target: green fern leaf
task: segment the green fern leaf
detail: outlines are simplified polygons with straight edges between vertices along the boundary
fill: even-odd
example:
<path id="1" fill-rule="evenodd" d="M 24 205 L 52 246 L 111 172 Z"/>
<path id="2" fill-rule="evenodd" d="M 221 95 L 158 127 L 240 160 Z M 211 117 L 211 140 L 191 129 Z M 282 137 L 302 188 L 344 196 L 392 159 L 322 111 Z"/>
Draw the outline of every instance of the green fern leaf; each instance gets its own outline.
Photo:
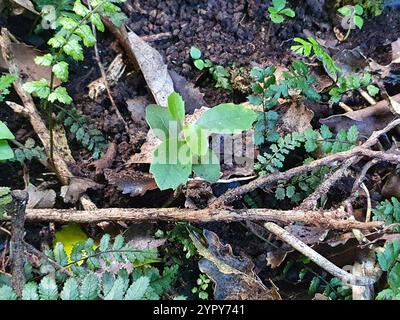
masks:
<path id="1" fill-rule="evenodd" d="M 38 288 L 40 300 L 57 300 L 58 298 L 58 290 L 57 285 L 55 281 L 52 277 L 48 276 L 45 276 L 41 281 Z"/>
<path id="2" fill-rule="evenodd" d="M 105 297 L 104 299 L 107 300 L 122 300 L 124 296 L 128 281 L 122 277 L 118 277 L 114 283 L 113 286 L 109 292 Z"/>
<path id="3" fill-rule="evenodd" d="M 142 300 L 150 284 L 150 279 L 147 277 L 142 276 L 132 283 L 132 284 L 127 291 L 125 296 L 125 300 Z"/>
<path id="4" fill-rule="evenodd" d="M 65 281 L 63 288 L 60 294 L 61 299 L 64 300 L 79 300 L 79 287 L 78 282 L 75 278 L 71 277 Z"/>
<path id="5" fill-rule="evenodd" d="M 30 282 L 26 283 L 22 291 L 22 300 L 39 300 L 38 289 L 38 285 L 34 282 Z"/>
<path id="6" fill-rule="evenodd" d="M 80 291 L 80 299 L 83 300 L 94 300 L 98 298 L 99 284 L 98 278 L 94 273 L 90 273 L 86 275 L 81 284 Z"/>

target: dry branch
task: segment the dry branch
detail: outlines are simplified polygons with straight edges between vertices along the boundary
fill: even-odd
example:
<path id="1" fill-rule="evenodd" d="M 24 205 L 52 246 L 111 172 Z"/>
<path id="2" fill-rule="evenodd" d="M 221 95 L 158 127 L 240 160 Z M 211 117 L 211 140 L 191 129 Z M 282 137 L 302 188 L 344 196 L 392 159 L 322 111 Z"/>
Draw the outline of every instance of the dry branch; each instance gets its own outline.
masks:
<path id="1" fill-rule="evenodd" d="M 267 230 L 275 235 L 287 243 L 295 249 L 312 260 L 316 264 L 328 272 L 332 275 L 341 279 L 344 284 L 348 284 L 360 286 L 369 286 L 376 282 L 375 278 L 370 277 L 366 277 L 356 276 L 338 267 L 314 250 L 298 239 L 292 235 L 286 230 L 280 227 L 274 223 L 269 222 L 264 224 L 264 226 Z"/>
<path id="2" fill-rule="evenodd" d="M 81 223 L 96 223 L 106 221 L 170 221 L 208 222 L 221 221 L 229 222 L 238 221 L 274 221 L 288 224 L 289 223 L 298 222 L 319 227 L 333 229 L 372 229 L 382 226 L 383 222 L 371 222 L 367 223 L 350 220 L 346 220 L 347 216 L 345 212 L 339 210 L 327 211 L 313 211 L 291 210 L 286 211 L 269 209 L 205 209 L 197 210 L 174 208 L 107 208 L 105 209 L 89 210 L 83 211 L 64 209 L 28 209 L 26 219 L 29 221 L 53 221 L 63 223 L 68 223 L 72 222 Z"/>
<path id="3" fill-rule="evenodd" d="M 400 119 L 395 119 L 383 129 L 372 133 L 372 134 L 365 143 L 348 151 L 330 155 L 314 161 L 308 164 L 290 169 L 284 172 L 280 172 L 260 177 L 245 185 L 228 191 L 211 203 L 211 208 L 216 208 L 221 207 L 228 203 L 238 200 L 244 195 L 258 188 L 261 188 L 281 180 L 288 180 L 297 175 L 303 174 L 325 165 L 326 165 L 336 162 L 346 161 L 346 160 L 356 156 L 364 156 L 372 158 L 376 158 L 382 161 L 386 161 L 399 164 L 400 163 L 400 159 L 399 155 L 377 151 L 373 151 L 368 149 L 377 143 L 379 137 L 399 125 L 400 125 Z"/>

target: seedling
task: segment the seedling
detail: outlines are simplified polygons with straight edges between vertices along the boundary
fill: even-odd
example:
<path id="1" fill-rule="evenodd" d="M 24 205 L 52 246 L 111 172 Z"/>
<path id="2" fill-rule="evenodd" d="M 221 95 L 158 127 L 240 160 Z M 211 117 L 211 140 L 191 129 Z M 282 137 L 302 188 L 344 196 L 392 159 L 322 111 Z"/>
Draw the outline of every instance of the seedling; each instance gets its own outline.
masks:
<path id="1" fill-rule="evenodd" d="M 202 60 L 202 52 L 196 47 L 192 47 L 190 50 L 190 55 L 193 60 L 193 63 L 196 68 L 201 71 L 206 69 L 212 76 L 215 82 L 215 88 L 221 88 L 227 90 L 231 90 L 232 88 L 229 77 L 230 75 L 229 73 L 223 66 L 214 64 L 210 59 Z"/>
<path id="2" fill-rule="evenodd" d="M 356 28 L 362 29 L 364 22 L 363 18 L 361 16 L 363 15 L 364 11 L 363 7 L 358 4 L 354 6 L 349 5 L 339 8 L 338 11 L 344 18 L 342 26 L 346 29 L 347 29 L 347 32 L 343 40 L 346 40 L 349 36 L 351 32 L 351 30 Z"/>
<path id="3" fill-rule="evenodd" d="M 183 99 L 179 94 L 174 92 L 168 97 L 167 108 L 157 105 L 149 105 L 146 109 L 146 120 L 153 132 L 162 142 L 154 152 L 150 170 L 153 175 L 158 186 L 161 190 L 170 189 L 177 189 L 180 185 L 185 184 L 193 171 L 198 176 L 210 182 L 216 182 L 220 175 L 220 165 L 218 157 L 213 150 L 209 148 L 208 139 L 211 133 L 219 133 L 230 134 L 239 133 L 250 128 L 256 119 L 256 113 L 242 106 L 231 103 L 221 104 L 204 112 L 195 123 L 185 123 L 185 107 Z"/>
<path id="4" fill-rule="evenodd" d="M 205 300 L 207 300 L 209 297 L 207 290 L 209 288 L 211 281 L 206 274 L 200 274 L 196 282 L 197 284 L 198 285 L 192 288 L 192 293 L 196 294 L 197 293 L 200 299 Z"/>
<path id="5" fill-rule="evenodd" d="M 285 18 L 285 16 L 291 18 L 295 17 L 295 13 L 292 9 L 288 8 L 286 8 L 286 0 L 273 0 L 272 2 L 272 6 L 268 7 L 269 16 L 273 23 L 278 24 L 284 22 Z"/>
<path id="6" fill-rule="evenodd" d="M 14 154 L 12 150 L 7 141 L 7 140 L 11 140 L 16 139 L 12 133 L 8 128 L 4 122 L 0 121 L 0 161 L 8 160 L 14 158 Z M 8 75 L 4 75 L 0 77 L 0 102 L 2 102 L 7 94 L 10 92 L 8 88 L 10 87 L 16 78 L 15 76 Z"/>

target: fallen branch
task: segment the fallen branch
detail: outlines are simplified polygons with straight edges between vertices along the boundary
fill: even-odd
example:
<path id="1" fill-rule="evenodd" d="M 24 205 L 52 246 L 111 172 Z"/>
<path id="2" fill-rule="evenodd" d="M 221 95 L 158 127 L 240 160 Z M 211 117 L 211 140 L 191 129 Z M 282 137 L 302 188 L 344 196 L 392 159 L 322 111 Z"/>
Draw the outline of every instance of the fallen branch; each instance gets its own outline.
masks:
<path id="1" fill-rule="evenodd" d="M 289 223 L 298 222 L 323 228 L 336 229 L 372 229 L 382 226 L 383 222 L 370 222 L 368 223 L 351 220 L 346 220 L 347 214 L 341 210 L 325 211 L 280 210 L 266 209 L 205 209 L 197 210 L 173 208 L 105 208 L 107 209 L 88 210 L 82 211 L 66 209 L 28 209 L 26 217 L 27 221 L 53 221 L 63 223 L 96 223 L 106 221 L 157 221 L 161 220 L 166 221 L 212 222 L 219 221 L 231 222 L 236 221 L 274 221 L 288 224 Z"/>
<path id="2" fill-rule="evenodd" d="M 25 264 L 24 245 L 24 238 L 25 230 L 24 226 L 25 222 L 25 211 L 29 196 L 26 191 L 15 190 L 12 193 L 13 202 L 12 200 L 11 225 L 11 235 L 10 246 L 11 260 L 12 286 L 17 295 L 21 296 L 25 281 L 25 273 L 24 268 Z"/>
<path id="3" fill-rule="evenodd" d="M 377 158 L 382 161 L 386 161 L 399 164 L 400 162 L 400 157 L 396 154 L 386 153 L 379 151 L 374 151 L 367 149 L 378 143 L 378 138 L 398 125 L 400 125 L 400 119 L 395 119 L 383 129 L 372 133 L 372 134 L 365 143 L 348 151 L 333 154 L 314 161 L 308 164 L 293 168 L 283 172 L 276 172 L 276 173 L 260 177 L 243 186 L 230 190 L 212 202 L 211 202 L 210 207 L 215 208 L 222 207 L 226 204 L 240 199 L 244 195 L 258 188 L 261 188 L 281 180 L 286 181 L 297 175 L 304 174 L 322 166 L 336 162 L 343 161 L 356 156 L 366 156 L 372 158 Z"/>
<path id="4" fill-rule="evenodd" d="M 372 285 L 376 282 L 375 278 L 370 277 L 366 277 L 356 276 L 338 267 L 327 259 L 285 230 L 274 223 L 268 222 L 263 225 L 268 231 L 272 233 L 278 237 L 311 260 L 316 264 L 328 272 L 332 275 L 342 280 L 343 284 L 347 284 L 361 286 L 368 286 Z"/>

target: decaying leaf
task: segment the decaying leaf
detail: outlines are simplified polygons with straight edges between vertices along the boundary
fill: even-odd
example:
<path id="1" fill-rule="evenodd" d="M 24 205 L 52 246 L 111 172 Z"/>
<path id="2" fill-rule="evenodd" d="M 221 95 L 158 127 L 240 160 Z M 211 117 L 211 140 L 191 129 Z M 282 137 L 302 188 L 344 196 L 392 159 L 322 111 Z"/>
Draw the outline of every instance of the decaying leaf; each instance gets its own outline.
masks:
<path id="1" fill-rule="evenodd" d="M 157 186 L 153 177 L 151 174 L 145 173 L 139 171 L 129 170 L 124 170 L 117 173 L 107 168 L 104 172 L 105 177 L 109 184 L 116 185 L 118 189 L 124 194 L 129 194 L 133 197 L 140 195 L 144 195 L 147 191 L 157 189 Z"/>
<path id="2" fill-rule="evenodd" d="M 44 54 L 34 48 L 21 43 L 12 43 L 11 47 L 17 63 L 21 72 L 26 76 L 28 80 L 39 80 L 44 78 L 50 81 L 51 73 L 50 67 L 38 65 L 34 62 L 35 57 L 42 55 Z M 8 65 L 0 54 L 0 69 L 8 70 Z M 56 77 L 54 80 L 54 85 L 57 86 L 61 83 Z"/>
<path id="3" fill-rule="evenodd" d="M 157 239 L 152 236 L 150 230 L 152 229 L 150 223 L 138 223 L 134 224 L 131 224 L 128 229 L 124 233 L 124 237 L 129 245 L 138 250 L 142 250 L 153 249 L 157 248 L 161 246 L 166 242 L 166 238 Z"/>
<path id="4" fill-rule="evenodd" d="M 353 125 L 357 126 L 361 135 L 366 136 L 370 136 L 373 131 L 380 130 L 384 128 L 387 124 L 395 118 L 395 114 L 392 113 L 389 105 L 389 101 L 383 100 L 372 106 L 362 109 L 338 115 L 334 115 L 320 120 L 320 124 L 325 124 L 336 129 L 337 131 L 341 129 L 348 130 Z M 400 93 L 392 97 L 395 102 L 400 102 Z"/>
<path id="5" fill-rule="evenodd" d="M 392 48 L 392 62 L 390 63 L 400 63 L 400 39 L 399 37 L 396 41 L 392 42 L 391 46 Z"/>
<path id="6" fill-rule="evenodd" d="M 6 1 L 10 3 L 8 4 L 12 9 L 12 11 L 14 15 L 18 15 L 22 14 L 26 11 L 27 11 L 36 15 L 40 15 L 40 13 L 35 10 L 34 6 L 31 1 L 27 0 L 8 0 Z"/>
<path id="7" fill-rule="evenodd" d="M 303 104 L 298 105 L 297 103 L 292 103 L 289 108 L 282 117 L 282 129 L 288 132 L 301 132 L 307 129 L 312 127 L 310 123 L 314 116 L 314 112 L 310 110 Z"/>
<path id="8" fill-rule="evenodd" d="M 112 142 L 114 143 L 110 143 L 106 152 L 100 159 L 95 161 L 93 164 L 94 168 L 95 166 L 96 174 L 101 174 L 103 171 L 111 166 L 113 162 L 117 152 L 117 147 L 116 143 Z"/>
<path id="9" fill-rule="evenodd" d="M 162 106 L 167 106 L 167 98 L 174 90 L 173 82 L 168 72 L 167 66 L 166 66 L 160 53 L 149 45 L 146 41 L 143 40 L 133 32 L 128 32 L 128 40 L 133 54 L 142 72 L 148 86 L 151 91 L 156 103 Z"/>
<path id="10" fill-rule="evenodd" d="M 294 236 L 303 242 L 308 245 L 313 245 L 321 242 L 325 239 L 328 234 L 329 230 L 316 227 L 304 226 L 296 224 L 292 224 L 284 228 Z"/>
<path id="11" fill-rule="evenodd" d="M 257 299 L 258 300 L 281 300 L 280 296 L 275 288 L 269 289 L 265 286 L 253 271 L 254 265 L 248 258 L 233 256 L 231 245 L 223 245 L 216 234 L 208 230 L 204 230 L 204 234 L 207 244 L 203 244 L 199 238 L 192 234 L 190 236 L 199 253 L 204 258 L 199 261 L 199 269 L 209 277 L 215 284 L 214 296 L 216 300 L 224 300 L 228 299 L 239 300 Z"/>
<path id="12" fill-rule="evenodd" d="M 29 186 L 24 190 L 28 192 L 29 196 L 28 205 L 27 203 L 27 208 L 32 209 L 38 209 L 53 208 L 55 203 L 56 196 L 56 192 L 54 190 L 50 189 L 45 189 L 43 190 L 31 184 L 29 184 Z"/>
<path id="13" fill-rule="evenodd" d="M 97 183 L 90 179 L 78 177 L 71 177 L 70 180 L 70 184 L 66 186 L 62 186 L 60 194 L 66 203 L 74 203 L 78 201 L 80 197 L 81 196 L 89 189 L 98 189 L 103 188 L 103 185 Z"/>
<path id="14" fill-rule="evenodd" d="M 204 94 L 190 82 L 186 80 L 186 78 L 171 70 L 169 73 L 173 81 L 175 91 L 181 94 L 185 103 L 185 107 L 186 113 L 192 114 L 196 109 L 200 108 L 205 105 L 204 98 Z"/>

